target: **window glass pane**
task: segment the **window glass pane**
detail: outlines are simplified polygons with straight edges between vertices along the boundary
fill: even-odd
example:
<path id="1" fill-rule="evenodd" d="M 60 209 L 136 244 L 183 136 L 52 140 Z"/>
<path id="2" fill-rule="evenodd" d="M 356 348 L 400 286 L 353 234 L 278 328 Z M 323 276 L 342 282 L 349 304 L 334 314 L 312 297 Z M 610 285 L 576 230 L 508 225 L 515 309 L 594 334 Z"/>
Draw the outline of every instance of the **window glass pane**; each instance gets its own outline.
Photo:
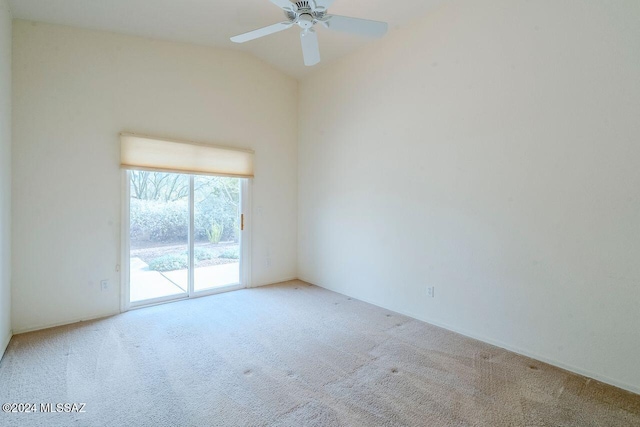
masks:
<path id="1" fill-rule="evenodd" d="M 195 176 L 194 181 L 194 253 L 195 257 L 194 282 L 194 288 L 196 292 L 239 283 L 240 233 L 240 179 L 227 177 L 203 176 Z"/>
<path id="2" fill-rule="evenodd" d="M 189 175 L 141 171 L 130 171 L 130 301 L 135 302 L 173 296 L 188 295 L 188 270 L 189 262 L 188 245 L 189 223 Z"/>

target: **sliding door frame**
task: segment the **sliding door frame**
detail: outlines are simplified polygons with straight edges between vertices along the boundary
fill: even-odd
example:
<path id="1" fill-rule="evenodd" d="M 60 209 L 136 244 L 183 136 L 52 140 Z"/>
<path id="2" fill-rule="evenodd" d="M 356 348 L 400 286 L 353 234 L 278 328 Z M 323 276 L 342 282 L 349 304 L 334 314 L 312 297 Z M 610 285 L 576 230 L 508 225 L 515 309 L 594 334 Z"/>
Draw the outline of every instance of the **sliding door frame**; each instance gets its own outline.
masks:
<path id="1" fill-rule="evenodd" d="M 240 178 L 241 193 L 240 202 L 240 213 L 243 226 L 240 233 L 240 248 L 239 271 L 240 283 L 195 292 L 194 274 L 195 270 L 194 248 L 195 244 L 194 239 L 195 200 L 194 183 L 195 175 L 189 175 L 189 234 L 188 245 L 189 249 L 188 290 L 185 295 L 176 295 L 157 298 L 131 303 L 130 298 L 130 200 L 131 193 L 130 171 L 123 170 L 122 177 L 121 242 L 121 264 L 117 267 L 121 272 L 120 301 L 120 311 L 124 312 L 134 309 L 170 302 L 206 296 L 251 287 L 251 271 L 250 267 L 251 245 L 251 204 L 252 178 Z"/>

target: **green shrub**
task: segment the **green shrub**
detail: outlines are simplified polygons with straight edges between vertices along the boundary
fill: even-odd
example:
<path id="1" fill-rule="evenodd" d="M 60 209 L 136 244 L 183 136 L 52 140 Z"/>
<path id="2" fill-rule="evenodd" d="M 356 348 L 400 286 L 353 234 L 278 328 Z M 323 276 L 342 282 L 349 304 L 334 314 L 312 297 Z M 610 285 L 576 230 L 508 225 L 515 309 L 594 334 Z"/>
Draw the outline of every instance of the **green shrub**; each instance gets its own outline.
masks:
<path id="1" fill-rule="evenodd" d="M 213 253 L 211 250 L 201 247 L 195 247 L 194 250 L 194 257 L 196 261 L 210 260 L 214 258 Z M 182 255 L 188 256 L 188 250 L 182 252 Z"/>
<path id="2" fill-rule="evenodd" d="M 188 255 L 183 253 L 179 254 L 169 254 L 153 259 L 149 264 L 149 270 L 164 272 L 169 271 L 179 270 L 188 268 Z"/>
<path id="3" fill-rule="evenodd" d="M 196 247 L 195 249 L 194 247 L 194 254 L 195 260 L 199 261 L 206 260 L 210 260 L 214 258 L 214 255 L 212 251 L 208 249 L 200 247 Z"/>
<path id="4" fill-rule="evenodd" d="M 139 171 L 132 171 L 131 189 L 132 193 L 130 219 L 131 241 L 170 242 L 185 241 L 188 237 L 189 215 L 188 191 L 189 185 L 189 176 Z M 240 189 L 239 180 L 235 178 L 197 176 L 195 180 L 196 194 L 195 207 L 197 213 L 194 218 L 194 237 L 199 240 L 211 239 L 214 244 L 223 241 L 238 241 L 239 236 L 238 225 L 239 221 Z"/>
<path id="5" fill-rule="evenodd" d="M 207 236 L 210 242 L 214 244 L 218 244 L 220 241 L 222 236 L 223 230 L 223 226 L 214 221 L 213 221 L 211 225 L 210 229 L 207 229 Z"/>
<path id="6" fill-rule="evenodd" d="M 186 241 L 188 237 L 189 217 L 188 205 L 187 201 L 181 200 L 173 202 L 163 202 L 144 200 L 132 199 L 130 207 L 130 231 L 132 240 L 161 241 L 169 241 L 182 240 Z"/>
<path id="7" fill-rule="evenodd" d="M 237 247 L 232 249 L 228 249 L 222 252 L 218 257 L 219 258 L 232 259 L 239 259 L 239 250 Z"/>

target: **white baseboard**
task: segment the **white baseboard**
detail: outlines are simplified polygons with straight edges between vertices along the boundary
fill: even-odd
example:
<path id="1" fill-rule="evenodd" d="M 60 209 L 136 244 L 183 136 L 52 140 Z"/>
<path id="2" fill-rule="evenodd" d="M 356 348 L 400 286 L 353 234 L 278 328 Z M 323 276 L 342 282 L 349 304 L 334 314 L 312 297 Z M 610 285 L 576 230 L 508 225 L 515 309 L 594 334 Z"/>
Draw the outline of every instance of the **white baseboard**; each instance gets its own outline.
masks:
<path id="1" fill-rule="evenodd" d="M 62 326 L 68 325 L 81 322 L 96 320 L 120 314 L 120 311 L 116 311 L 114 312 L 110 312 L 88 317 L 80 318 L 76 318 L 69 320 L 58 322 L 51 324 L 46 324 L 24 328 L 20 328 L 16 330 L 12 333 L 15 335 L 47 329 Z"/>
<path id="2" fill-rule="evenodd" d="M 447 330 L 488 344 L 493 345 L 520 355 L 534 359 L 573 373 L 637 394 L 640 394 L 640 386 L 632 385 L 580 368 L 549 358 L 532 351 L 524 349 L 493 339 L 482 336 L 469 331 L 436 321 L 414 313 L 411 313 L 388 308 L 374 302 L 363 299 L 353 295 L 345 295 L 362 301 L 415 319 Z M 332 289 L 318 285 L 304 278 L 298 279 L 334 292 L 338 292 Z"/>
<path id="3" fill-rule="evenodd" d="M 44 324 L 16 329 L 13 333 L 14 335 L 31 332 L 67 325 L 80 322 L 95 320 L 121 314 L 120 310 L 114 312 L 104 313 L 99 315 L 62 321 L 51 324 Z M 267 283 L 252 285 L 251 288 L 266 286 L 288 281 L 297 280 L 297 277 L 289 277 L 287 278 L 279 279 L 275 281 L 271 281 Z"/>
<path id="4" fill-rule="evenodd" d="M 62 321 L 51 324 L 44 324 L 16 329 L 13 333 L 14 335 L 31 332 L 67 325 L 80 322 L 90 321 L 113 316 L 122 313 L 119 311 L 115 311 L 113 312 L 105 313 L 93 316 Z M 275 281 L 270 281 L 269 283 L 257 284 L 252 285 L 251 288 L 266 286 L 288 281 L 297 280 L 297 277 L 289 277 L 287 278 L 279 279 Z"/>
<path id="5" fill-rule="evenodd" d="M 256 284 L 252 284 L 251 288 L 261 287 L 266 286 L 278 284 L 284 282 L 286 282 L 296 280 L 300 280 L 296 277 L 287 277 L 289 278 L 278 279 L 274 281 L 270 281 L 266 283 Z"/>
<path id="6" fill-rule="evenodd" d="M 8 335 L 4 338 L 2 342 L 0 342 L 0 359 L 1 361 L 3 357 L 11 339 L 13 334 L 12 331 L 9 331 Z"/>
<path id="7" fill-rule="evenodd" d="M 546 357 L 535 352 L 524 349 L 496 340 L 478 335 L 468 331 L 435 321 L 431 321 L 418 319 L 430 324 L 440 327 L 467 337 L 481 341 L 510 351 L 548 364 L 573 373 L 610 385 L 617 387 L 636 394 L 640 394 L 640 386 L 636 386 L 618 381 L 614 379 L 580 368 Z"/>

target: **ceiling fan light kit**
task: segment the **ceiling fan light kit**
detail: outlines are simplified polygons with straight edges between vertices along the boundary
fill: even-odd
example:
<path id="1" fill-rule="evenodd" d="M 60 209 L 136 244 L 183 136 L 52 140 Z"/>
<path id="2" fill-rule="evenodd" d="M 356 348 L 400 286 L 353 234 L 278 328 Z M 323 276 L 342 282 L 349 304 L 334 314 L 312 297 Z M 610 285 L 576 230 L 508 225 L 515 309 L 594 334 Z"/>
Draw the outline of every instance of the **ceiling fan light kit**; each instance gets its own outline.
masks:
<path id="1" fill-rule="evenodd" d="M 299 26 L 301 30 L 301 40 L 304 62 L 306 66 L 313 66 L 320 62 L 320 54 L 317 33 L 313 27 L 319 23 L 329 30 L 340 31 L 370 37 L 382 37 L 387 31 L 388 23 L 328 14 L 328 9 L 335 0 L 313 0 L 292 2 L 288 0 L 269 0 L 284 11 L 287 21 L 278 23 L 246 33 L 237 36 L 231 37 L 231 41 L 238 43 L 243 43 L 288 29 L 295 25 Z"/>

